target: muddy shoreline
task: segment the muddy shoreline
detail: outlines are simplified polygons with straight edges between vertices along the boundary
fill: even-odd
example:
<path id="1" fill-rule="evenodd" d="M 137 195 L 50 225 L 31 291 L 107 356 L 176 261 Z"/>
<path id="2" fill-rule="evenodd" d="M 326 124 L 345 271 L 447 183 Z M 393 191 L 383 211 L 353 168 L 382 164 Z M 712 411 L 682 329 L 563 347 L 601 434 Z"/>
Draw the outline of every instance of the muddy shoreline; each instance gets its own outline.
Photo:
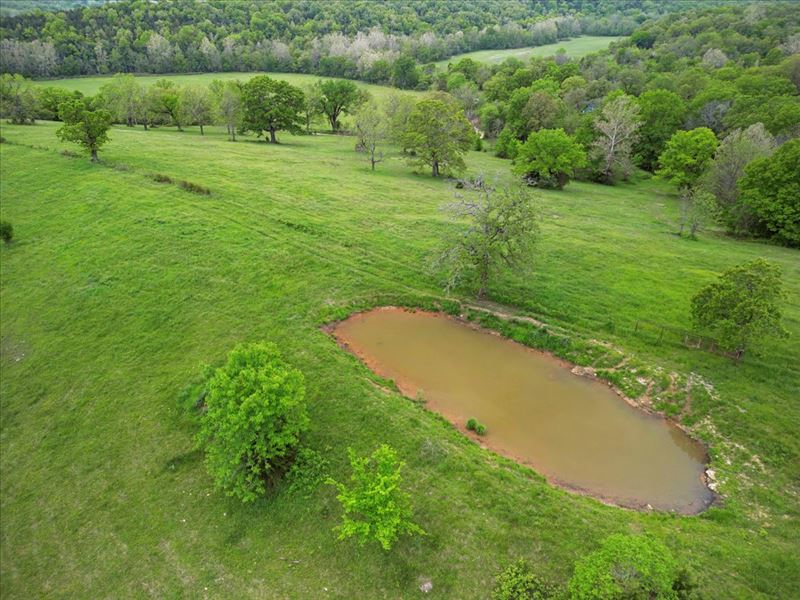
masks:
<path id="1" fill-rule="evenodd" d="M 710 500 L 694 510 L 672 510 L 658 509 L 645 502 L 632 502 L 612 495 L 602 494 L 563 481 L 530 459 L 523 458 L 496 441 L 490 440 L 466 429 L 462 420 L 434 402 L 426 400 L 423 407 L 442 416 L 464 435 L 481 447 L 530 468 L 545 479 L 552 486 L 580 495 L 591 497 L 607 505 L 640 511 L 655 511 L 689 515 L 700 514 L 718 501 L 718 496 L 709 483 L 714 483 L 709 477 L 709 454 L 707 445 L 693 436 L 686 427 L 648 405 L 626 396 L 621 390 L 608 381 L 597 376 L 594 367 L 581 367 L 549 352 L 525 345 L 504 336 L 497 331 L 483 327 L 461 315 L 455 316 L 439 312 L 393 306 L 381 306 L 370 309 L 355 312 L 342 319 L 324 324 L 321 329 L 335 340 L 339 347 L 358 358 L 366 367 L 379 376 L 392 380 L 402 395 L 411 400 L 416 398 L 419 390 L 413 383 L 388 375 L 367 351 L 344 339 L 337 330 L 339 325 L 347 320 L 379 311 L 388 311 L 423 314 L 435 318 L 448 319 L 477 331 L 493 335 L 507 343 L 534 353 L 560 368 L 567 369 L 573 375 L 601 383 L 634 409 L 664 422 L 666 426 L 678 429 L 703 450 L 704 456 L 701 483 L 710 493 Z M 501 318 L 509 317 L 490 311 L 485 311 Z"/>

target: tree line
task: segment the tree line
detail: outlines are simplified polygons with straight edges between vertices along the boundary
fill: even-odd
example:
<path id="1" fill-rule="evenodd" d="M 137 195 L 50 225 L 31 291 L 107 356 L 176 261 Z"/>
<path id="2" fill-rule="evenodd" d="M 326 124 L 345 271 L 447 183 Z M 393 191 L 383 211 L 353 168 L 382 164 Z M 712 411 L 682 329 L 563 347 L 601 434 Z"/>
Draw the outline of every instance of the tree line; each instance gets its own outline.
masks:
<path id="1" fill-rule="evenodd" d="M 454 0 L 444 3 L 427 0 L 388 0 L 380 3 L 367 0 L 309 0 L 299 3 L 253 0 L 235 0 L 149 2 L 145 0 L 126 0 L 62 12 L 36 12 L 3 18 L 0 22 L 0 65 L 3 71 L 37 77 L 134 72 L 161 73 L 232 71 L 275 71 L 308 73 L 410 87 L 429 85 L 421 68 L 422 83 L 395 78 L 395 63 L 402 58 L 417 67 L 471 50 L 509 48 L 547 44 L 578 35 L 625 35 L 650 17 L 702 3 L 698 0 L 670 3 L 641 0 L 587 2 L 568 0 L 542 2 L 474 0 Z"/>
<path id="2" fill-rule="evenodd" d="M 630 178 L 639 168 L 675 181 L 681 191 L 681 213 L 677 232 L 694 238 L 704 223 L 720 222 L 733 234 L 769 237 L 784 245 L 800 245 L 800 209 L 795 201 L 796 178 L 778 176 L 795 172 L 797 139 L 800 134 L 800 36 L 796 33 L 797 16 L 785 4 L 757 4 L 666 16 L 605 51 L 574 61 L 563 54 L 522 62 L 511 58 L 491 68 L 466 58 L 450 64 L 435 76 L 433 86 L 459 99 L 468 117 L 491 143 L 496 156 L 511 159 L 514 171 L 532 186 L 562 188 L 573 177 L 610 184 Z M 764 186 L 768 172 L 779 185 Z"/>

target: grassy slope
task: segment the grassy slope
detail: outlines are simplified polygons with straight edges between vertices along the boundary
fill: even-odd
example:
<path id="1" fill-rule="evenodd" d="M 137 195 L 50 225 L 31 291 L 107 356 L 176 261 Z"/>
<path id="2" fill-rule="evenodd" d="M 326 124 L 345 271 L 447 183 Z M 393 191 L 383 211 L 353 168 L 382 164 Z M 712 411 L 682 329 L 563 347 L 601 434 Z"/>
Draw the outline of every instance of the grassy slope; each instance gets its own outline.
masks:
<path id="1" fill-rule="evenodd" d="M 184 74 L 168 75 L 137 75 L 137 79 L 145 86 L 150 85 L 161 79 L 168 79 L 182 85 L 193 84 L 208 85 L 215 79 L 225 80 L 238 79 L 245 82 L 256 75 L 265 74 L 276 79 L 284 80 L 296 86 L 303 86 L 312 84 L 320 79 L 329 79 L 307 74 L 287 73 L 228 72 L 220 72 L 218 73 Z M 104 83 L 111 79 L 111 76 L 96 76 L 46 80 L 40 80 L 35 83 L 44 86 L 56 86 L 71 90 L 77 90 L 86 95 L 95 95 Z M 389 93 L 418 94 L 423 92 L 402 90 L 360 82 L 355 82 L 363 89 L 367 90 L 377 98 L 382 98 Z"/>
<path id="2" fill-rule="evenodd" d="M 445 67 L 448 63 L 455 62 L 462 58 L 470 58 L 477 61 L 492 64 L 501 62 L 508 58 L 516 58 L 525 62 L 532 56 L 542 57 L 554 55 L 559 48 L 564 48 L 568 56 L 575 58 L 579 58 L 591 53 L 607 48 L 609 44 L 621 38 L 616 36 L 581 36 L 576 38 L 542 46 L 497 50 L 484 50 L 461 54 L 436 63 L 439 66 Z"/>
<path id="3" fill-rule="evenodd" d="M 536 277 L 526 282 L 510 276 L 497 282 L 490 295 L 614 343 L 668 368 L 701 373 L 714 382 L 723 400 L 694 407 L 746 451 L 730 451 L 732 466 L 718 459 L 728 498 L 725 506 L 695 517 L 635 513 L 557 490 L 473 445 L 447 425 L 395 394 L 384 394 L 368 382 L 367 371 L 316 328 L 327 307 L 384 294 L 439 293 L 434 281 L 420 269 L 446 225 L 438 206 L 453 196 L 448 183 L 412 173 L 394 153 L 371 174 L 347 137 L 284 137 L 279 147 L 245 141 L 230 144 L 217 129 L 210 135 L 115 128 L 102 157 L 135 168 L 125 172 L 58 155 L 53 123 L 32 127 L 2 126 L 8 140 L 49 146 L 49 150 L 2 144 L 1 217 L 13 221 L 19 241 L 2 249 L 2 443 L 0 580 L 5 597 L 416 597 L 418 576 L 432 576 L 435 598 L 485 598 L 500 564 L 525 555 L 547 576 L 566 581 L 574 562 L 612 532 L 650 532 L 659 536 L 698 572 L 705 591 L 715 597 L 788 597 L 800 587 L 797 517 L 800 326 L 800 262 L 796 251 L 708 236 L 692 243 L 669 234 L 676 211 L 672 191 L 655 181 L 612 188 L 577 183 L 543 196 L 543 239 Z M 345 477 L 345 447 L 367 452 L 382 441 L 395 445 L 408 463 L 405 479 L 427 537 L 403 541 L 389 554 L 336 541 L 331 531 L 340 513 L 331 488 L 321 488 L 308 501 L 285 492 L 246 507 L 215 492 L 192 445 L 192 428 L 179 417 L 178 398 L 201 362 L 217 362 L 238 341 L 274 339 L 307 375 L 312 421 L 308 444 L 327 453 L 334 477 Z M 678 326 L 686 318 L 689 294 L 725 267 L 761 255 L 782 264 L 789 293 L 786 323 L 794 337 L 737 367 L 721 357 L 685 348 L 669 336 L 656 346 L 652 329 L 627 327 L 635 318 Z M 202 198 L 143 177 L 147 170 L 210 186 L 214 195 Z M 469 169 L 508 174 L 508 162 L 472 152 Z M 766 473 L 747 463 L 755 452 L 766 464 Z"/>

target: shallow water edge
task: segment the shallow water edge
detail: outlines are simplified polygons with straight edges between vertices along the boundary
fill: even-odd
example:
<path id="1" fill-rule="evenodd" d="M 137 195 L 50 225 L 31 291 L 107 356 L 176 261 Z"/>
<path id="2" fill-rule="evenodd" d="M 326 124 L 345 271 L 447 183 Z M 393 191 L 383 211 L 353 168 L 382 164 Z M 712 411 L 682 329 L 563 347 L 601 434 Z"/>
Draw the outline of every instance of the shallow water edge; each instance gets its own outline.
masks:
<path id="1" fill-rule="evenodd" d="M 339 321 L 328 323 L 321 328 L 336 340 L 339 346 L 354 355 L 375 374 L 393 381 L 400 393 L 413 400 L 422 388 L 425 393 L 425 408 L 442 416 L 466 436 L 484 448 L 531 468 L 546 479 L 552 485 L 578 494 L 590 496 L 604 503 L 620 507 L 642 510 L 659 510 L 687 514 L 697 514 L 712 505 L 718 498 L 710 488 L 706 470 L 709 458 L 706 445 L 695 437 L 683 426 L 663 414 L 636 400 L 629 397 L 607 380 L 597 377 L 591 367 L 578 366 L 549 352 L 513 340 L 492 329 L 480 326 L 462 315 L 458 317 L 438 312 L 390 306 L 376 308 L 354 313 Z M 433 390 L 430 400 L 426 389 L 412 378 L 399 376 L 397 372 L 391 372 L 382 366 L 379 359 L 357 343 L 352 343 L 342 331 L 342 324 L 382 313 L 384 318 L 390 318 L 386 313 L 403 313 L 409 315 L 416 313 L 423 317 L 445 320 L 484 334 L 490 334 L 510 348 L 504 351 L 514 359 L 509 362 L 530 361 L 510 366 L 516 369 L 511 375 L 513 377 L 523 371 L 527 379 L 522 383 L 530 387 L 524 389 L 525 399 L 529 404 L 511 407 L 518 411 L 512 418 L 511 425 L 497 421 L 487 423 L 492 433 L 499 432 L 500 440 L 492 434 L 484 438 L 466 430 L 465 415 L 472 415 L 471 409 L 459 404 L 464 396 L 469 396 L 470 390 L 452 390 L 447 394 L 458 397 L 457 403 L 443 401 L 444 396 L 437 392 L 435 382 L 430 386 Z M 693 466 L 687 474 L 687 467 L 677 464 L 686 458 L 679 454 L 676 464 L 665 464 L 664 473 L 672 472 L 677 475 L 675 485 L 695 489 L 690 502 L 684 498 L 673 506 L 668 503 L 659 505 L 659 501 L 650 500 L 656 507 L 641 498 L 640 478 L 654 478 L 649 473 L 648 457 L 659 460 L 664 441 L 654 442 L 652 438 L 663 437 L 667 435 L 685 452 L 692 454 Z M 566 465 L 567 477 L 561 477 L 557 471 L 564 470 L 559 461 L 568 461 L 569 457 L 561 458 L 559 454 L 569 454 L 573 448 L 560 439 L 540 443 L 539 438 L 548 437 L 554 432 L 566 435 L 575 427 L 570 426 L 578 419 L 584 426 L 586 421 L 590 421 L 594 411 L 594 420 L 603 421 L 610 402 L 615 405 L 612 412 L 619 412 L 619 398 L 627 404 L 625 410 L 640 415 L 632 421 L 629 414 L 622 417 L 612 415 L 609 427 L 601 426 L 597 433 L 600 441 L 599 452 L 595 460 L 594 449 L 585 450 Z M 575 397 L 591 395 L 598 383 L 604 384 L 603 389 L 610 390 L 618 399 L 601 398 L 598 407 L 591 404 L 575 404 Z M 547 385 L 579 386 L 568 390 L 566 397 L 549 401 Z M 529 431 L 513 431 L 516 421 L 527 419 L 540 429 Z M 581 468 L 589 474 L 589 485 L 581 485 L 581 476 L 575 476 L 575 462 L 587 462 Z M 615 444 L 617 439 L 631 437 L 633 445 L 628 448 L 604 449 L 603 445 Z M 417 350 L 438 344 L 443 332 L 433 332 Z M 595 468 L 601 471 L 612 463 L 615 470 L 607 475 L 611 478 L 604 481 L 595 478 L 602 476 L 594 473 Z M 622 486 L 614 491 L 614 478 L 627 477 L 632 482 L 633 488 Z M 547 377 L 541 381 L 528 372 L 540 367 L 545 368 Z M 547 410 L 554 413 L 535 414 L 538 409 L 536 403 L 544 400 L 548 402 Z M 697 470 L 700 460 L 702 467 L 698 476 L 700 481 L 687 483 L 689 475 Z M 669 485 L 655 479 L 656 488 L 669 495 Z M 579 432 L 572 434 L 578 436 L 577 440 L 571 440 L 572 445 L 584 443 L 588 436 Z M 484 406 L 496 407 L 498 399 L 483 399 Z M 639 461 L 638 465 L 631 463 L 632 470 L 625 475 L 625 461 Z M 385 353 L 387 347 L 395 347 L 396 335 L 391 344 L 386 344 L 381 349 Z M 432 356 L 422 362 L 426 365 L 438 360 Z M 603 450 L 614 453 L 607 456 L 608 460 L 603 462 Z M 506 425 L 506 437 L 504 441 L 501 425 Z M 470 383 L 474 385 L 485 380 L 485 376 Z M 500 364 L 505 367 L 506 358 L 503 354 Z M 528 446 L 530 440 L 535 440 L 533 450 Z M 484 389 L 483 396 L 475 391 L 479 398 L 484 398 L 487 393 Z M 400 356 L 407 356 L 412 353 L 400 351 Z M 519 350 L 532 354 L 525 358 Z M 478 354 L 478 362 L 483 361 L 483 355 Z M 548 425 L 541 425 L 543 415 Z M 673 455 L 676 450 L 667 448 Z M 509 436 L 516 438 L 509 443 Z M 435 368 L 434 372 L 439 373 L 441 369 Z M 521 447 L 526 449 L 521 452 L 517 451 Z M 434 356 L 444 356 L 439 348 L 440 354 Z M 591 464 L 594 460 L 598 461 L 596 465 Z M 659 494 L 651 490 L 649 494 Z"/>

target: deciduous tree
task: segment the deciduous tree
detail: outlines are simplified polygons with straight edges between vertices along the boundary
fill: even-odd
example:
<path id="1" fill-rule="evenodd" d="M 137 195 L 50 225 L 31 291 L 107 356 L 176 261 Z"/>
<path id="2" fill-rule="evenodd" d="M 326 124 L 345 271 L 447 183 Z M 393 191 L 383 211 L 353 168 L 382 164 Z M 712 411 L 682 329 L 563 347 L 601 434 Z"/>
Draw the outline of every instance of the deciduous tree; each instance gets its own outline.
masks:
<path id="1" fill-rule="evenodd" d="M 660 156 L 668 140 L 683 124 L 686 114 L 686 105 L 683 99 L 672 91 L 660 89 L 645 92 L 637 99 L 640 107 L 640 117 L 642 125 L 638 131 L 638 139 L 634 146 L 638 164 L 644 169 L 651 171 L 656 168 Z"/>
<path id="2" fill-rule="evenodd" d="M 434 178 L 445 172 L 459 171 L 466 167 L 462 155 L 471 148 L 474 134 L 472 127 L 458 103 L 447 94 L 438 94 L 418 102 L 409 116 L 406 129 L 401 139 L 403 147 L 414 152 L 414 156 L 409 157 L 410 162 L 430 166 Z"/>
<path id="3" fill-rule="evenodd" d="M 530 268 L 538 234 L 537 209 L 534 198 L 530 191 L 522 187 L 506 187 L 497 189 L 489 185 L 481 178 L 474 181 L 462 182 L 466 192 L 446 207 L 458 226 L 457 234 L 447 241 L 447 245 L 437 262 L 447 273 L 445 288 L 449 291 L 462 282 L 477 289 L 478 298 L 484 298 L 491 277 L 502 266 L 518 271 Z"/>
<path id="4" fill-rule="evenodd" d="M 785 336 L 786 332 L 781 325 L 782 314 L 780 304 L 783 297 L 780 267 L 760 258 L 726 270 L 717 281 L 704 286 L 691 300 L 691 309 L 694 326 L 700 331 L 714 336 L 724 349 L 734 353 L 738 361 L 751 346 L 770 336 Z"/>
<path id="5" fill-rule="evenodd" d="M 720 144 L 716 151 L 715 156 L 701 182 L 702 187 L 713 194 L 720 210 L 720 217 L 729 230 L 736 233 L 753 233 L 756 219 L 749 207 L 740 200 L 739 182 L 747 167 L 753 160 L 771 155 L 775 148 L 775 140 L 760 122 L 743 130 L 737 129 L 729 133 Z"/>
<path id="6" fill-rule="evenodd" d="M 568 182 L 575 170 L 585 166 L 587 161 L 585 152 L 579 143 L 561 129 L 543 129 L 531 134 L 525 143 L 518 149 L 516 158 L 517 162 L 514 168 L 514 172 L 522 176 L 529 185 L 536 185 L 540 187 L 562 189 Z"/>
<path id="7" fill-rule="evenodd" d="M 711 130 L 703 127 L 687 131 L 678 131 L 670 138 L 659 160 L 661 167 L 659 173 L 674 182 L 681 188 L 693 188 L 705 171 L 713 157 L 718 144 L 717 138 Z"/>
<path id="8" fill-rule="evenodd" d="M 38 105 L 36 92 L 31 82 L 21 75 L 4 73 L 0 77 L 0 116 L 7 118 L 13 123 L 19 124 L 34 123 Z"/>
<path id="9" fill-rule="evenodd" d="M 383 152 L 378 150 L 379 145 L 383 143 L 387 135 L 387 122 L 377 106 L 373 102 L 362 106 L 355 116 L 355 130 L 358 142 L 357 143 L 359 149 L 366 153 L 371 165 L 371 168 L 374 172 L 376 164 L 382 161 L 383 157 Z"/>
<path id="10" fill-rule="evenodd" d="M 215 98 L 215 108 L 218 120 L 225 125 L 231 141 L 236 141 L 236 130 L 241 127 L 243 111 L 242 100 L 242 85 L 238 80 L 228 81 L 214 80 L 210 86 Z"/>
<path id="11" fill-rule="evenodd" d="M 762 233 L 772 237 L 788 246 L 800 247 L 800 138 L 784 143 L 772 156 L 754 160 L 745 169 L 745 173 L 739 183 L 743 203 L 753 214 Z"/>
<path id="12" fill-rule="evenodd" d="M 318 91 L 316 99 L 320 110 L 328 119 L 332 131 L 337 132 L 340 127 L 340 115 L 355 112 L 356 109 L 368 99 L 366 93 L 361 91 L 352 81 L 342 80 L 326 80 L 318 83 Z"/>
<path id="13" fill-rule="evenodd" d="M 267 483 L 279 477 L 290 465 L 302 433 L 310 424 L 306 411 L 304 379 L 302 373 L 285 362 L 274 344 L 256 343 L 238 346 L 231 351 L 224 365 L 213 372 L 206 385 L 205 406 L 200 430 L 197 437 L 198 443 L 205 451 L 207 467 L 217 486 L 230 496 L 236 496 L 244 502 L 252 501 L 265 492 Z"/>
<path id="14" fill-rule="evenodd" d="M 355 537 L 361 546 L 370 540 L 376 540 L 384 550 L 389 550 L 401 535 L 425 534 L 421 527 L 412 521 L 413 514 L 408 493 L 401 489 L 402 479 L 401 473 L 404 463 L 398 459 L 397 454 L 390 446 L 383 444 L 376 449 L 370 457 L 359 457 L 352 448 L 348 450 L 352 472 L 348 485 L 329 478 L 328 483 L 335 486 L 338 491 L 337 498 L 340 502 L 344 511 L 342 524 L 336 528 L 340 539 Z"/>
<path id="15" fill-rule="evenodd" d="M 243 85 L 242 97 L 244 110 L 243 123 L 243 131 L 254 131 L 259 136 L 269 132 L 271 143 L 277 143 L 276 132 L 282 130 L 293 132 L 299 132 L 303 122 L 301 114 L 304 108 L 304 95 L 302 90 L 283 81 L 274 80 L 265 75 L 254 77 Z"/>
<path id="16" fill-rule="evenodd" d="M 407 55 L 401 55 L 395 62 L 392 69 L 392 84 L 402 89 L 411 89 L 416 88 L 419 82 L 420 74 L 415 60 L 411 57 Z"/>
<path id="17" fill-rule="evenodd" d="M 183 112 L 180 105 L 181 99 L 180 89 L 175 83 L 167 79 L 161 79 L 147 89 L 146 104 L 146 109 L 149 114 L 148 120 L 151 124 L 157 122 L 169 124 L 173 124 L 177 127 L 178 131 L 182 131 L 183 117 Z"/>
<path id="18" fill-rule="evenodd" d="M 205 86 L 195 85 L 187 85 L 181 91 L 180 105 L 186 122 L 190 124 L 195 124 L 199 126 L 201 135 L 204 135 L 204 125 L 210 124 L 213 120 L 213 97 L 209 88 Z"/>
<path id="19" fill-rule="evenodd" d="M 90 153 L 92 162 L 98 162 L 98 149 L 108 141 L 108 131 L 111 125 L 112 119 L 111 113 L 106 109 L 89 110 L 83 101 L 74 100 L 62 104 L 59 109 L 59 117 L 64 123 L 56 132 L 58 137 L 62 140 L 76 143 L 85 148 Z"/>
<path id="20" fill-rule="evenodd" d="M 111 112 L 116 121 L 124 123 L 131 128 L 142 118 L 145 97 L 143 88 L 133 75 L 118 73 L 107 83 L 102 86 L 99 91 L 107 109 Z"/>
<path id="21" fill-rule="evenodd" d="M 312 123 L 315 117 L 322 114 L 322 97 L 320 87 L 317 83 L 303 86 L 304 98 L 303 115 L 305 123 L 305 133 L 310 135 Z"/>
<path id="22" fill-rule="evenodd" d="M 594 158 L 597 162 L 600 179 L 607 183 L 613 183 L 617 178 L 627 179 L 633 171 L 633 165 L 631 159 L 632 148 L 638 137 L 637 132 L 640 126 L 639 115 L 639 107 L 631 97 L 621 96 L 609 102 L 603 107 L 600 117 L 593 124 L 600 134 L 593 144 L 592 153 Z"/>

